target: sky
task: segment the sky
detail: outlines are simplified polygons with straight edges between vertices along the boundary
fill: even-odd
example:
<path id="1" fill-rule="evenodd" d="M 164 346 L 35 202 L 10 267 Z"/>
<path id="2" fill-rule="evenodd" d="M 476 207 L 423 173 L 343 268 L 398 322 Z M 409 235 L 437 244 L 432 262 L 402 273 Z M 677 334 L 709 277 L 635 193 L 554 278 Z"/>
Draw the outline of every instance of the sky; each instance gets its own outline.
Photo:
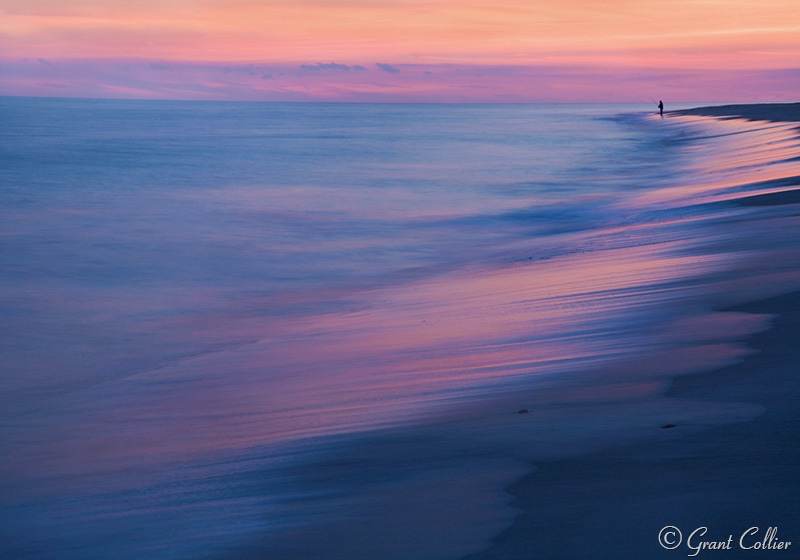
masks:
<path id="1" fill-rule="evenodd" d="M 207 100 L 449 102 L 630 102 L 793 101 L 800 100 L 800 2 L 793 0 L 139 0 L 0 0 L 0 95 Z"/>

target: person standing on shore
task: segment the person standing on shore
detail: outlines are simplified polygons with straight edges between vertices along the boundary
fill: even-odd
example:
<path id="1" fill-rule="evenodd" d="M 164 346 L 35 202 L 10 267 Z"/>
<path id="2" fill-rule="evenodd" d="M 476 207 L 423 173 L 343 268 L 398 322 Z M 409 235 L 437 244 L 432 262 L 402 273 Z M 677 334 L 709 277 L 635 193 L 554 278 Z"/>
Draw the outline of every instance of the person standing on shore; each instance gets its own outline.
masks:
<path id="1" fill-rule="evenodd" d="M 660 112 L 660 116 L 664 117 L 663 116 L 663 112 L 664 108 L 663 101 L 660 100 L 658 104 L 658 107 Z"/>

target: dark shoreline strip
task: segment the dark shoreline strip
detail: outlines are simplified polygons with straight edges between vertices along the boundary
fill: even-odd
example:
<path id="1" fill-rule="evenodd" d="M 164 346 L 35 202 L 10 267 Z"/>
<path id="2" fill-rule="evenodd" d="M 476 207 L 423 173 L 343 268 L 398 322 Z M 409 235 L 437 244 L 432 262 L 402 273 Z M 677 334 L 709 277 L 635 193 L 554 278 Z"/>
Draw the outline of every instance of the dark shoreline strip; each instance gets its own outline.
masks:
<path id="1" fill-rule="evenodd" d="M 766 103 L 762 104 L 743 104 L 701 107 L 681 110 L 669 111 L 668 114 L 681 115 L 691 115 L 736 118 L 743 118 L 749 120 L 756 120 L 778 122 L 789 122 L 800 121 L 800 103 Z"/>

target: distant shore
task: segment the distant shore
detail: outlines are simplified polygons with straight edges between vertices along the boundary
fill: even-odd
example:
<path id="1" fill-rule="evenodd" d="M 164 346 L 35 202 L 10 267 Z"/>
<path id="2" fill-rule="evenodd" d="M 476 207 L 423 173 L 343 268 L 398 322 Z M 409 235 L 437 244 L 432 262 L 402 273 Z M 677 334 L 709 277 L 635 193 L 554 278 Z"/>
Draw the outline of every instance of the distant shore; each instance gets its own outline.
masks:
<path id="1" fill-rule="evenodd" d="M 739 104 L 701 107 L 671 111 L 667 114 L 742 118 L 750 120 L 757 120 L 781 122 L 785 121 L 789 122 L 800 121 L 800 103 L 765 103 L 763 104 Z"/>

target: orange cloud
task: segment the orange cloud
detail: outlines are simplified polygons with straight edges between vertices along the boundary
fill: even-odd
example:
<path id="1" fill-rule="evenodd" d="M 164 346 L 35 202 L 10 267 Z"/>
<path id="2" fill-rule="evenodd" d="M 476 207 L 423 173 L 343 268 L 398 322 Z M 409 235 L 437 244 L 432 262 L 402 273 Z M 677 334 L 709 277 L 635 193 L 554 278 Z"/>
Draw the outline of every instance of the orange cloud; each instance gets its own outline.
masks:
<path id="1" fill-rule="evenodd" d="M 7 0 L 0 29 L 9 56 L 142 56 L 184 60 L 305 60 L 322 56 L 350 61 L 368 52 L 400 62 L 447 62 L 479 59 L 484 62 L 538 62 L 542 57 L 558 53 L 638 51 L 722 47 L 736 50 L 757 49 L 767 59 L 771 50 L 797 49 L 800 35 L 800 9 L 795 1 L 767 0 L 757 3 L 686 0 L 661 1 L 619 0 L 601 3 L 582 0 L 539 1 L 501 0 L 491 3 L 473 1 L 429 0 L 365 1 L 341 3 L 319 0 L 312 2 L 241 1 L 211 2 L 165 0 L 159 3 L 86 0 L 76 2 Z"/>

